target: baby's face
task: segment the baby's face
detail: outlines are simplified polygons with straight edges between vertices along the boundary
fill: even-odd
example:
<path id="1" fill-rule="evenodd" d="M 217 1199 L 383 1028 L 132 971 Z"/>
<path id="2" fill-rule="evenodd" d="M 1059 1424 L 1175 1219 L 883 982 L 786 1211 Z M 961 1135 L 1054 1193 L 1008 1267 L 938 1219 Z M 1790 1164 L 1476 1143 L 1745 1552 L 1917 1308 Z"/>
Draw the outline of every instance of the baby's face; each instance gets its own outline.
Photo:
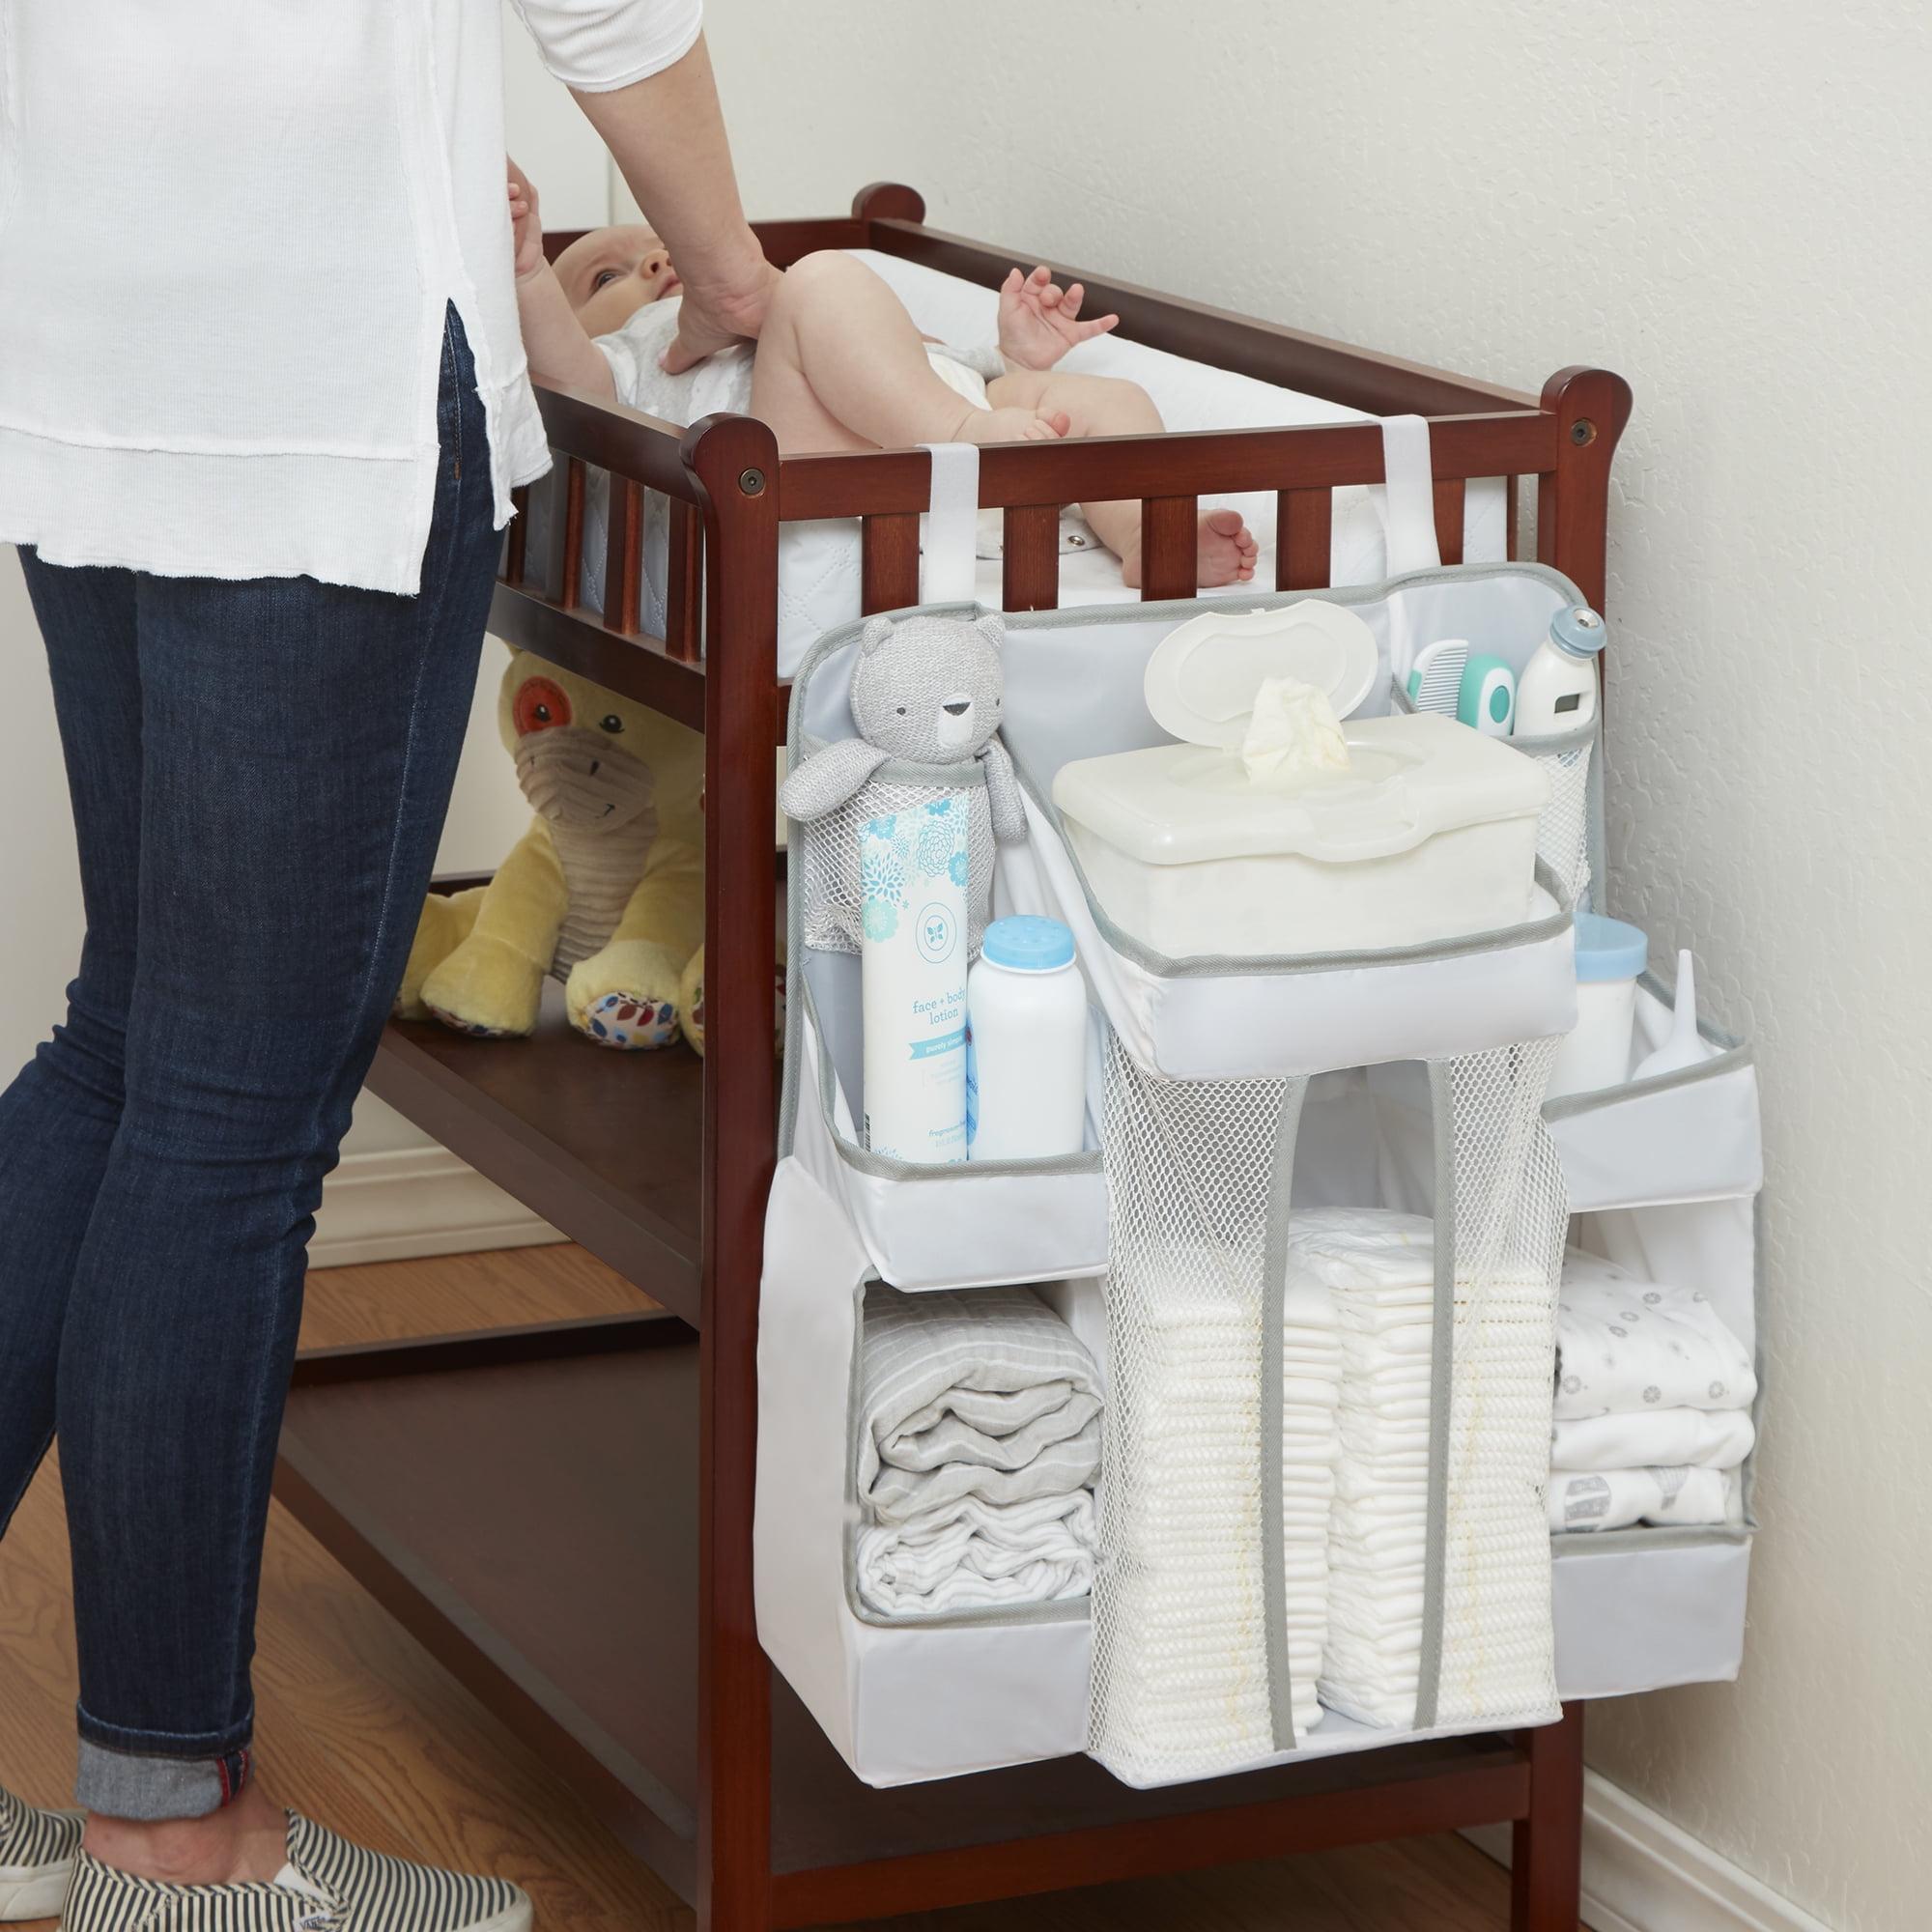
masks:
<path id="1" fill-rule="evenodd" d="M 680 292 L 681 284 L 663 242 L 648 227 L 634 225 L 602 228 L 586 234 L 562 252 L 554 264 L 555 272 L 575 311 L 588 333 L 594 336 L 614 331 L 641 307 Z"/>

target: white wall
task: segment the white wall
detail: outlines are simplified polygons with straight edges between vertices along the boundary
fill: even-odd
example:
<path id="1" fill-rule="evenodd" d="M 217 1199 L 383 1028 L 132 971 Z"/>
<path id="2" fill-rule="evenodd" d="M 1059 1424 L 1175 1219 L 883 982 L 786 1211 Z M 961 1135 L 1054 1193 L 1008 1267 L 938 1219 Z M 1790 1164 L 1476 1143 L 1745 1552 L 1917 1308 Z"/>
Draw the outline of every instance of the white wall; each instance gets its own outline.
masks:
<path id="1" fill-rule="evenodd" d="M 1932 814 L 1932 665 L 1922 575 L 1932 370 L 1922 343 L 1932 305 L 1932 10 L 1901 4 L 1629 0 L 1613 9 L 1525 0 L 1312 0 L 1235 7 L 1207 0 L 980 0 L 948 7 L 859 0 L 782 8 L 717 0 L 709 23 L 750 205 L 758 213 L 831 214 L 871 178 L 912 181 L 941 225 L 1531 389 L 1562 363 L 1602 362 L 1632 380 L 1637 410 L 1616 469 L 1610 605 L 1616 635 L 1609 731 L 1616 903 L 1664 949 L 1694 943 L 1714 1009 L 1759 1040 L 1769 1112 L 1771 1375 L 1750 1657 L 1743 1683 L 1598 1709 L 1591 1755 L 1611 1776 L 1836 1927 L 1884 1932 L 1926 1922 L 1932 1677 L 1925 1656 L 1932 1348 L 1919 1214 L 1932 1132 L 1932 1037 L 1924 826 Z"/>

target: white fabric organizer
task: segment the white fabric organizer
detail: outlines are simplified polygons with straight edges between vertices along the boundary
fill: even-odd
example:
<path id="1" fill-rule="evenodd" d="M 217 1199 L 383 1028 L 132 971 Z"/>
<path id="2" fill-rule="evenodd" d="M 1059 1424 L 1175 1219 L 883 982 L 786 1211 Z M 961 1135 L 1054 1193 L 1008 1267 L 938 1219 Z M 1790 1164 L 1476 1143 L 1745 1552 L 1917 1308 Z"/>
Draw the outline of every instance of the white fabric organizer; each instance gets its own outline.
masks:
<path id="1" fill-rule="evenodd" d="M 1541 1108 L 1549 1054 L 1576 1013 L 1569 894 L 1579 877 L 1601 878 L 1601 811 L 1593 782 L 1545 814 L 1540 898 L 1526 925 L 1389 954 L 1241 960 L 1158 957 L 1125 938 L 1094 900 L 1058 830 L 1050 785 L 1061 762 L 1157 741 L 1139 687 L 1149 653 L 1199 602 L 1036 612 L 1009 618 L 1004 735 L 1027 794 L 1030 843 L 1000 851 L 994 911 L 1049 913 L 1071 926 L 1092 999 L 1088 1149 L 1059 1160 L 929 1169 L 878 1160 L 863 1149 L 858 958 L 802 944 L 803 906 L 793 903 L 786 1087 L 761 1301 L 756 1593 L 763 1644 L 860 1777 L 890 1785 L 1088 1749 L 1126 1781 L 1151 1785 L 1406 1738 L 1548 1721 L 1561 1699 L 1735 1674 L 1749 1542 L 1747 1468 L 1735 1521 L 1712 1529 L 1547 1530 L 1554 1291 L 1573 1192 L 1581 1244 L 1642 1275 L 1703 1284 L 1747 1349 L 1755 1349 L 1752 1214 L 1761 1167 L 1748 1052 L 1718 1035 L 1702 1066 Z M 954 1290 L 992 1318 L 1025 1281 L 1101 1365 L 1100 1550 L 1093 1596 L 887 1615 L 860 1574 L 871 1562 L 863 1440 L 867 1298 Z M 1371 712 L 1391 709 L 1396 668 L 1418 637 L 1454 635 L 1520 661 L 1576 589 L 1538 565 L 1428 565 L 1383 585 L 1324 593 L 1368 621 L 1382 660 Z M 846 695 L 855 625 L 817 642 L 793 682 L 791 752 L 853 733 Z M 1640 994 L 1640 1037 L 1667 1026 L 1668 1005 L 1653 985 Z M 1065 1588 L 1068 1544 L 1036 1573 Z"/>

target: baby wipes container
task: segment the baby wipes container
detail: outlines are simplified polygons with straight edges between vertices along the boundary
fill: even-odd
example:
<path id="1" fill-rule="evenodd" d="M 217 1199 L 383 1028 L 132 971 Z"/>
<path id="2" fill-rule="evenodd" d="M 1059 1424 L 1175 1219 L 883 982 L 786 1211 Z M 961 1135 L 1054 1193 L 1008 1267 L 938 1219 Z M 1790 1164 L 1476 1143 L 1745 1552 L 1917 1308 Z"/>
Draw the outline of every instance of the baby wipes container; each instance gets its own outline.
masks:
<path id="1" fill-rule="evenodd" d="M 1375 640 L 1352 611 L 1305 604 L 1260 614 L 1274 620 L 1265 635 L 1248 619 L 1209 613 L 1167 638 L 1149 662 L 1145 691 L 1153 720 L 1183 741 L 1064 764 L 1052 788 L 1067 839 L 1097 903 L 1123 933 L 1164 957 L 1344 953 L 1406 948 L 1516 926 L 1532 916 L 1538 817 L 1549 795 L 1546 772 L 1508 746 L 1435 714 L 1363 719 L 1345 724 L 1348 767 L 1278 770 L 1266 783 L 1252 778 L 1241 752 L 1263 680 L 1288 676 L 1326 692 L 1338 716 L 1359 703 L 1375 677 Z M 1340 620 L 1360 629 L 1369 680 L 1359 678 L 1364 653 Z"/>

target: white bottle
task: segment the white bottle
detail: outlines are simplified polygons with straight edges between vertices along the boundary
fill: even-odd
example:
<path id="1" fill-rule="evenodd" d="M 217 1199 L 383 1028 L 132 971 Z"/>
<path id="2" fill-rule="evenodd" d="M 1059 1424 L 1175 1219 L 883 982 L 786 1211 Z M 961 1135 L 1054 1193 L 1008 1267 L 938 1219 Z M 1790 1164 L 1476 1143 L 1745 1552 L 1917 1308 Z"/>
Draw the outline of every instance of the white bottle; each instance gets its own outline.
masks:
<path id="1" fill-rule="evenodd" d="M 1551 736 L 1578 729 L 1595 719 L 1599 690 L 1598 657 L 1607 638 L 1604 619 L 1595 611 L 1580 606 L 1564 610 L 1552 620 L 1549 636 L 1532 655 L 1518 683 L 1513 735 L 1519 738 Z"/>
<path id="2" fill-rule="evenodd" d="M 969 1159 L 980 1161 L 1041 1158 L 1078 1152 L 1085 1142 L 1088 1009 L 1084 982 L 1075 964 L 1072 932 L 1057 920 L 1030 916 L 1002 919 L 988 925 L 969 980 L 968 1128 Z"/>
<path id="3" fill-rule="evenodd" d="M 966 1159 L 965 1107 L 968 819 L 962 799 L 946 798 L 910 810 L 868 820 L 860 832 L 865 1143 L 874 1153 L 917 1164 L 954 1164 Z"/>

